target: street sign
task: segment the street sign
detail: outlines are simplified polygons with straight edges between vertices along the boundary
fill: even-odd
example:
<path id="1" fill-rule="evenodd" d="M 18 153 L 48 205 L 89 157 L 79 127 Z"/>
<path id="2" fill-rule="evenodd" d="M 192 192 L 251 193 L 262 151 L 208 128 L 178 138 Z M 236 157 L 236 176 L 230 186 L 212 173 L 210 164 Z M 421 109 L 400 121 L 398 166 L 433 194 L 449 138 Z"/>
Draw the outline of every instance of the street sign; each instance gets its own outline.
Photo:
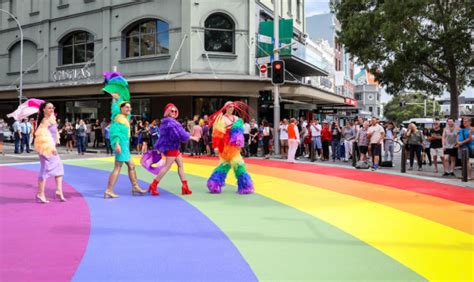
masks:
<path id="1" fill-rule="evenodd" d="M 259 66 L 260 79 L 264 79 L 267 78 L 267 65 L 265 64 Z"/>
<path id="2" fill-rule="evenodd" d="M 258 65 L 262 65 L 271 64 L 273 61 L 273 55 L 270 56 L 269 56 L 258 58 L 256 60 L 256 64 Z"/>

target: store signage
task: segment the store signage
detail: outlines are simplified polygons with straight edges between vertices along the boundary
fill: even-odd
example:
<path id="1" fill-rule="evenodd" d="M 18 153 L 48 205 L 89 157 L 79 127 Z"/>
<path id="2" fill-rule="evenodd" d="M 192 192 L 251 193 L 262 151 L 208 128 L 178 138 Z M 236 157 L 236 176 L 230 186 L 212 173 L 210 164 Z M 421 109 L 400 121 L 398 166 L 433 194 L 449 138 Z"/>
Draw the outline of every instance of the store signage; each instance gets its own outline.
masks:
<path id="1" fill-rule="evenodd" d="M 357 107 L 358 103 L 358 101 L 354 99 L 349 98 L 345 98 L 345 104 L 351 106 Z"/>
<path id="2" fill-rule="evenodd" d="M 76 81 L 90 78 L 92 75 L 91 71 L 87 68 L 82 68 L 78 69 L 73 69 L 57 70 L 52 73 L 52 77 L 54 82 L 63 81 Z"/>
<path id="3" fill-rule="evenodd" d="M 329 79 L 325 77 L 320 77 L 320 82 L 321 86 L 323 86 L 327 88 L 332 89 L 333 85 L 332 81 Z"/>
<path id="4" fill-rule="evenodd" d="M 315 113 L 320 114 L 335 114 L 337 113 L 337 109 L 319 109 L 315 111 L 317 112 Z"/>

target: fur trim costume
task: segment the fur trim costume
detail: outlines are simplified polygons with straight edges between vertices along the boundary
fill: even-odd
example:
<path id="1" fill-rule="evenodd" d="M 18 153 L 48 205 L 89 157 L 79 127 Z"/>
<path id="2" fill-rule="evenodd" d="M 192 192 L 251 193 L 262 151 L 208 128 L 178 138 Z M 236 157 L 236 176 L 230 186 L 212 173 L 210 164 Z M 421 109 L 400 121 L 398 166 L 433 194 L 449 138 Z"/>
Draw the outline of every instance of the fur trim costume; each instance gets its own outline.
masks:
<path id="1" fill-rule="evenodd" d="M 39 180 L 45 180 L 50 177 L 63 176 L 64 174 L 64 170 L 62 162 L 58 154 L 54 154 L 55 149 L 56 151 L 56 146 L 59 142 L 59 133 L 58 133 L 56 120 L 54 116 L 53 116 L 47 120 L 43 119 L 39 125 L 35 132 L 35 137 L 34 144 L 35 150 L 39 153 L 40 159 L 40 165 Z"/>
<path id="2" fill-rule="evenodd" d="M 238 183 L 238 194 L 244 194 L 254 193 L 254 186 L 252 180 L 246 169 L 245 164 L 240 152 L 245 145 L 243 131 L 244 133 L 243 120 L 235 115 L 229 116 L 224 113 L 229 106 L 233 106 L 235 111 L 242 116 L 248 114 L 248 106 L 241 102 L 227 102 L 223 108 L 210 117 L 210 124 L 213 125 L 212 140 L 212 144 L 213 148 L 217 148 L 219 153 L 220 163 L 215 169 L 208 180 L 207 187 L 211 193 L 220 193 L 223 186 L 225 186 L 225 179 L 230 169 L 233 169 Z"/>

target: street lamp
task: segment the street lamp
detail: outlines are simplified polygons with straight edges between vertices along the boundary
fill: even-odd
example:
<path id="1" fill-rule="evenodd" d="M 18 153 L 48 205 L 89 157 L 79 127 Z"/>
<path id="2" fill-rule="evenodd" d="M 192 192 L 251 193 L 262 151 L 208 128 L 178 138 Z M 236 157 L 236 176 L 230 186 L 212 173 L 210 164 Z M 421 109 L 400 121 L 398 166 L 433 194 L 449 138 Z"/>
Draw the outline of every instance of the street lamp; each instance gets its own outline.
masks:
<path id="1" fill-rule="evenodd" d="M 20 23 L 16 17 L 14 15 L 7 11 L 2 9 L 0 9 L 1 12 L 4 12 L 14 19 L 17 24 L 20 31 L 20 75 L 19 94 L 19 104 L 21 104 L 23 99 L 23 31 Z"/>

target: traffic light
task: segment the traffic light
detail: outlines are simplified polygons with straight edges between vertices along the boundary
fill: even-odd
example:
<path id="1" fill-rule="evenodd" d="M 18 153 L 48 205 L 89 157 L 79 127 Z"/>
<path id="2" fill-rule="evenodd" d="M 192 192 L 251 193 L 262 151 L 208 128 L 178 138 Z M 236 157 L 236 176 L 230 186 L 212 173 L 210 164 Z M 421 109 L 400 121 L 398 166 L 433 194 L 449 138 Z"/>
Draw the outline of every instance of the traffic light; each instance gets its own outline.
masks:
<path id="1" fill-rule="evenodd" d="M 259 99 L 260 103 L 264 104 L 269 103 L 271 103 L 273 100 L 273 95 L 272 91 L 264 90 L 259 92 Z"/>
<path id="2" fill-rule="evenodd" d="M 277 61 L 273 61 L 272 66 L 272 83 L 277 85 L 284 84 L 285 78 L 285 65 L 284 61 L 280 60 L 275 60 Z"/>

